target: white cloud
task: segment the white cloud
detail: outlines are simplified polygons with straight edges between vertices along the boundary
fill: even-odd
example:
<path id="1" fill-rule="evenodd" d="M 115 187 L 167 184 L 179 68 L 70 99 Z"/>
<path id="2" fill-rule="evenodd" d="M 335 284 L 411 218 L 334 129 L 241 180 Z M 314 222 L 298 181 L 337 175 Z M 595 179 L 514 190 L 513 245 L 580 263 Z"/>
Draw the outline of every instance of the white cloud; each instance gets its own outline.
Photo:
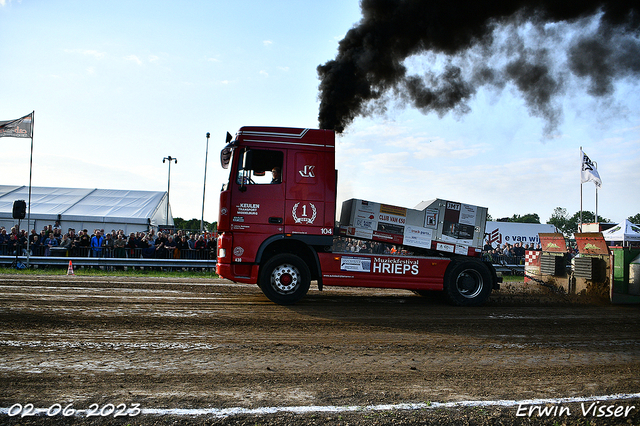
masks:
<path id="1" fill-rule="evenodd" d="M 138 65 L 142 65 L 142 61 L 135 55 L 129 55 L 123 58 L 126 60 L 131 61 L 137 63 Z"/>
<path id="2" fill-rule="evenodd" d="M 273 44 L 273 41 L 269 40 L 264 40 L 263 43 L 264 46 L 269 46 Z"/>
<path id="3" fill-rule="evenodd" d="M 267 77 L 270 75 L 266 72 L 268 71 L 262 70 L 258 73 L 261 75 L 265 77 Z"/>
<path id="4" fill-rule="evenodd" d="M 151 63 L 156 61 L 159 60 L 159 57 L 155 55 L 149 55 L 148 59 Z"/>
<path id="5" fill-rule="evenodd" d="M 91 56 L 97 59 L 99 59 L 103 58 L 106 54 L 105 52 L 101 52 L 96 50 L 88 49 L 64 49 L 65 54 L 66 53 L 72 53 L 79 54 L 87 56 Z"/>

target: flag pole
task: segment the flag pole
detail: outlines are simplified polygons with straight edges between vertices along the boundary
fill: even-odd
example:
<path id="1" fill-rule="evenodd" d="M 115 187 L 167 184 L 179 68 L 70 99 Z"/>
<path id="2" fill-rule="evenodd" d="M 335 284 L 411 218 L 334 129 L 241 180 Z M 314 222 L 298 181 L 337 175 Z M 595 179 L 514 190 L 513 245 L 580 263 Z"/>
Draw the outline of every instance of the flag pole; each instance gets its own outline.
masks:
<path id="1" fill-rule="evenodd" d="M 30 233 L 30 229 L 29 231 L 30 223 L 31 204 L 32 182 L 32 175 L 33 153 L 33 135 L 34 123 L 35 111 L 32 111 L 31 124 L 31 136 L 30 159 L 29 184 L 28 195 L 28 204 L 27 227 L 27 269 L 30 265 L 30 239 L 29 241 Z"/>
<path id="2" fill-rule="evenodd" d="M 597 224 L 599 223 L 598 218 L 598 186 L 596 183 L 595 188 L 595 223 Z M 597 162 L 594 161 L 595 167 L 597 170 Z"/>
<path id="3" fill-rule="evenodd" d="M 595 223 L 597 224 L 599 223 L 598 216 L 598 188 L 596 184 L 595 187 Z M 596 167 L 597 169 L 597 165 L 596 163 Z"/>
<path id="4" fill-rule="evenodd" d="M 208 153 L 208 145 L 210 136 L 210 132 L 206 132 L 206 150 L 205 157 L 204 178 L 203 191 L 202 212 L 200 224 L 200 230 L 203 235 L 204 233 L 204 208 L 205 204 L 206 184 L 207 165 Z"/>
<path id="5" fill-rule="evenodd" d="M 582 180 L 581 178 L 580 189 L 580 209 L 579 222 L 579 226 L 578 228 L 579 232 L 582 232 L 582 221 L 583 201 Z M 582 164 L 584 160 L 583 157 L 582 147 L 580 147 L 580 152 L 581 170 L 582 168 Z"/>

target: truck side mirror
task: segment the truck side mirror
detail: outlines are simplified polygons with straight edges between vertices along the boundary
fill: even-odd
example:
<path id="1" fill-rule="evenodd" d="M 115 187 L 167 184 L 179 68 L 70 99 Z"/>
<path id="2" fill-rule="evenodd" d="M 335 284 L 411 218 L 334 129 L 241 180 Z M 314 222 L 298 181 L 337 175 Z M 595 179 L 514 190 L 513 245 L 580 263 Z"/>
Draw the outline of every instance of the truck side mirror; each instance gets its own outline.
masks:
<path id="1" fill-rule="evenodd" d="M 252 150 L 247 150 L 245 154 L 244 160 L 244 164 L 243 166 L 245 170 L 253 170 L 253 155 L 254 151 Z"/>

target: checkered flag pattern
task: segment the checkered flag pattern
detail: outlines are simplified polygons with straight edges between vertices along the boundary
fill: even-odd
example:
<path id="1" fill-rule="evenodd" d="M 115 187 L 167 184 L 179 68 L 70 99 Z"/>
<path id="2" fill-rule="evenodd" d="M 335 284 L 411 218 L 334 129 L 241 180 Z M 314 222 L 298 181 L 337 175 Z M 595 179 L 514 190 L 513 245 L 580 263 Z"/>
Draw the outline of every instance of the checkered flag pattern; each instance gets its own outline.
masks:
<path id="1" fill-rule="evenodd" d="M 540 266 L 540 256 L 541 252 L 539 251 L 533 251 L 527 250 L 525 253 L 525 267 L 528 266 Z"/>

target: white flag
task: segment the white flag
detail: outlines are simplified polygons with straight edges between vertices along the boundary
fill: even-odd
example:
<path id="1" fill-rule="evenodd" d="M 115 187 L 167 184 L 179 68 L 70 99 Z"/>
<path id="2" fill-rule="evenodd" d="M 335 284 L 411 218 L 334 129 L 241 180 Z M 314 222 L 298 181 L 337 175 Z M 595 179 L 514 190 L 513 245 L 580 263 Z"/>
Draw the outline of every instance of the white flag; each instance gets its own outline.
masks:
<path id="1" fill-rule="evenodd" d="M 581 184 L 589 181 L 593 181 L 596 187 L 600 188 L 602 183 L 599 174 L 595 165 L 581 149 L 582 164 L 581 169 Z"/>

